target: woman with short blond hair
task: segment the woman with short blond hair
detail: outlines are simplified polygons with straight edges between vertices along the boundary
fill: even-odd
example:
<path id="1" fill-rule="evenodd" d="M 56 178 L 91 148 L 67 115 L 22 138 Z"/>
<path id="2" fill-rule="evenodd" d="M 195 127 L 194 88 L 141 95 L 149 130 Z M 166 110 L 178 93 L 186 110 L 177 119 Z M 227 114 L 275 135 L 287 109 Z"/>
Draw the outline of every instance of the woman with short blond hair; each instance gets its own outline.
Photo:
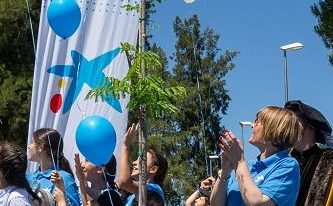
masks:
<path id="1" fill-rule="evenodd" d="M 253 128 L 253 133 L 248 141 L 260 150 L 260 154 L 256 160 L 245 162 L 242 145 L 240 141 L 229 131 L 225 131 L 219 139 L 219 145 L 222 151 L 222 160 L 221 169 L 211 195 L 211 205 L 295 205 L 300 182 L 299 166 L 296 160 L 288 155 L 288 149 L 292 147 L 299 139 L 302 133 L 302 127 L 296 115 L 292 112 L 286 109 L 275 106 L 270 106 L 262 109 L 257 113 L 255 121 L 252 126 Z"/>

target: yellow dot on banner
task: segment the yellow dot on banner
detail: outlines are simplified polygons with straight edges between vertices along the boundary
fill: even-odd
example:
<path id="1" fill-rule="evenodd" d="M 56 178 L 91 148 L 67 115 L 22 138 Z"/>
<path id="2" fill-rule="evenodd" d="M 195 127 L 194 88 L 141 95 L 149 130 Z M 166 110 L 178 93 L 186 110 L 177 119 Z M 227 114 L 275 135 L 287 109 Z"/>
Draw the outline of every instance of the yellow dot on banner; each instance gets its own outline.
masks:
<path id="1" fill-rule="evenodd" d="M 66 82 L 64 79 L 60 79 L 58 82 L 58 86 L 59 88 L 63 88 L 65 86 Z"/>

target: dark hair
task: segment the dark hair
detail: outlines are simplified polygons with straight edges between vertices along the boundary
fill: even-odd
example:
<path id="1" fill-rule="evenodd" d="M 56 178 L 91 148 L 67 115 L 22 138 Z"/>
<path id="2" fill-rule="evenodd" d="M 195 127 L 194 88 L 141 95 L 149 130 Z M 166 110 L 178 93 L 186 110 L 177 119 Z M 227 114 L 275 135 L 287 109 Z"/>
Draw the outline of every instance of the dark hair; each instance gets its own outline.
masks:
<path id="1" fill-rule="evenodd" d="M 62 137 L 57 130 L 49 128 L 43 128 L 36 130 L 33 134 L 33 140 L 37 143 L 35 144 L 41 145 L 43 146 L 43 150 L 45 150 L 50 157 L 51 159 L 53 154 L 53 158 L 56 165 L 54 166 L 57 166 L 59 162 L 61 168 L 67 172 L 74 176 L 69 164 L 68 160 L 64 157 L 63 150 L 63 139 Z"/>
<path id="2" fill-rule="evenodd" d="M 153 182 L 161 186 L 162 188 L 164 180 L 165 179 L 168 168 L 168 164 L 166 159 L 161 155 L 153 150 L 154 149 L 149 149 L 148 152 L 152 155 L 153 159 L 153 165 L 158 167 L 158 169 L 156 173 L 153 178 Z"/>
<path id="3" fill-rule="evenodd" d="M 124 204 L 123 199 L 122 199 L 120 194 L 116 191 L 114 189 L 110 189 L 110 190 L 107 191 L 107 190 L 102 193 L 98 198 L 97 201 L 99 205 L 100 206 L 112 206 L 110 205 L 119 206 L 123 206 Z M 111 204 L 109 194 L 108 195 L 109 191 L 112 199 L 112 203 L 114 204 Z"/>
<path id="4" fill-rule="evenodd" d="M 147 204 L 145 205 L 150 206 L 164 206 L 164 201 L 162 197 L 156 192 L 155 191 L 147 190 Z M 133 201 L 133 206 L 138 206 L 138 195 L 136 195 L 136 197 Z"/>
<path id="5" fill-rule="evenodd" d="M 115 187 L 116 189 L 114 180 L 115 178 L 116 170 L 117 166 L 117 162 L 115 157 L 113 154 L 112 156 L 108 162 L 104 167 L 105 171 L 106 180 L 111 188 L 115 189 Z"/>
<path id="6" fill-rule="evenodd" d="M 30 193 L 32 197 L 40 203 L 41 203 L 41 200 L 36 193 L 34 193 L 30 187 L 25 175 L 27 167 L 27 158 L 26 153 L 22 153 L 23 149 L 16 145 L 12 143 L 6 142 L 4 142 L 0 144 L 0 170 L 1 170 L 8 185 L 16 186 L 16 187 L 25 189 L 28 193 Z"/>

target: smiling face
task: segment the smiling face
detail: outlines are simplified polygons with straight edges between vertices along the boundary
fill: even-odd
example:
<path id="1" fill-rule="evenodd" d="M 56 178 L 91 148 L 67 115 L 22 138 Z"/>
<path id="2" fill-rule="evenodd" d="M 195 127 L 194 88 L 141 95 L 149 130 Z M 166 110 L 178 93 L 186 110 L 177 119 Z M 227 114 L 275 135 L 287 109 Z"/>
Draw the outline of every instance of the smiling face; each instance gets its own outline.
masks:
<path id="1" fill-rule="evenodd" d="M 157 172 L 157 168 L 159 168 L 154 165 L 154 160 L 153 155 L 149 152 L 147 152 L 147 180 L 153 179 L 152 178 L 155 174 Z M 139 158 L 132 163 L 132 171 L 131 176 L 134 180 L 138 181 L 139 179 Z"/>

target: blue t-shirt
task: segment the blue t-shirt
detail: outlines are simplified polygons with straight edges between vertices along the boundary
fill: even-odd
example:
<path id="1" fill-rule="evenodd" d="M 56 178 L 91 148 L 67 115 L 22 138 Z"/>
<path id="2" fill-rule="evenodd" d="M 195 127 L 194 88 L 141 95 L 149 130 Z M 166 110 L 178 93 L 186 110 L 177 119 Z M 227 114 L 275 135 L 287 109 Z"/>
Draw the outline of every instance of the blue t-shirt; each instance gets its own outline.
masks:
<path id="1" fill-rule="evenodd" d="M 260 161 L 256 160 L 250 161 L 248 164 L 249 169 L 254 182 L 264 195 L 268 196 L 276 205 L 290 206 L 295 204 L 297 197 L 300 184 L 300 175 L 299 166 L 296 160 L 292 157 L 288 156 L 288 150 L 283 150 L 265 159 Z M 240 205 L 244 205 L 244 203 L 240 192 L 238 183 L 235 174 L 233 173 L 228 181 L 227 188 L 227 204 L 225 204 L 229 206 Z"/>
<path id="2" fill-rule="evenodd" d="M 43 172 L 39 171 L 37 171 L 35 173 L 29 174 L 27 176 L 27 178 L 32 189 L 37 190 L 46 189 L 50 191 L 50 193 L 53 193 L 55 187 L 53 183 L 52 183 L 50 179 L 52 171 L 54 171 L 54 169 L 49 169 Z M 71 174 L 65 171 L 60 169 L 56 171 L 61 175 L 63 179 L 65 187 L 65 194 L 67 199 L 68 199 L 72 206 L 80 206 L 80 195 L 79 195 L 77 186 L 73 177 Z"/>
<path id="3" fill-rule="evenodd" d="M 147 183 L 147 190 L 149 190 L 157 193 L 163 200 L 164 201 L 165 201 L 164 197 L 164 193 L 162 189 L 158 184 L 154 183 Z M 135 198 L 135 194 L 130 195 L 128 198 L 127 198 L 125 202 L 125 206 L 132 206 L 133 204 L 133 202 Z"/>

